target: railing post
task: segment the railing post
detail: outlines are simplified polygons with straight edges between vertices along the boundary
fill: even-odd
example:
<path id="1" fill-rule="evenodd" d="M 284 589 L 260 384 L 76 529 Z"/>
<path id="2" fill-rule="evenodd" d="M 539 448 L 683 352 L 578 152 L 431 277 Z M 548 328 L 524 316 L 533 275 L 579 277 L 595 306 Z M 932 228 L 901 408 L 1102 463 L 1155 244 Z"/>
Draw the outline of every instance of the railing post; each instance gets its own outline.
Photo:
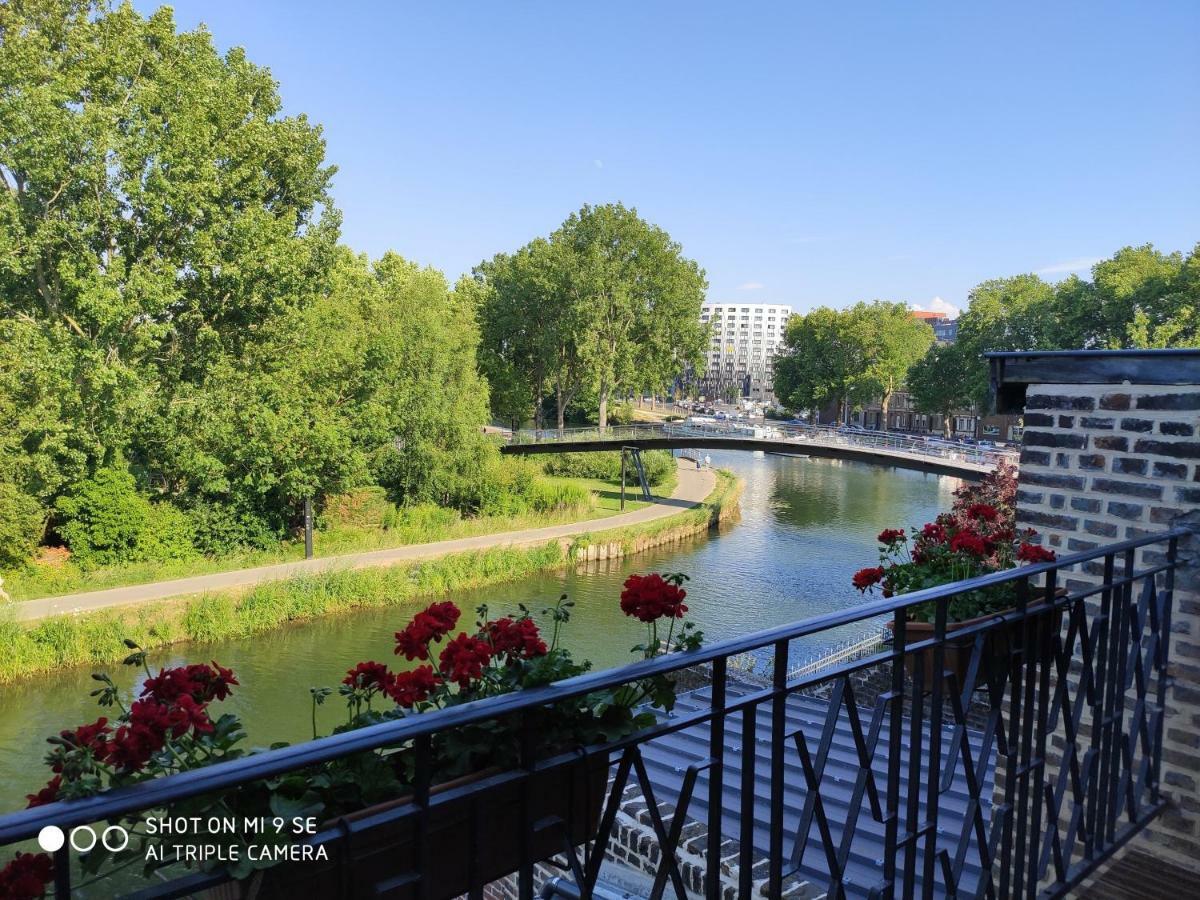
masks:
<path id="1" fill-rule="evenodd" d="M 885 817 L 885 847 L 883 864 L 884 886 L 884 898 L 895 898 L 897 864 L 899 816 L 901 738 L 904 698 L 904 675 L 906 640 L 906 610 L 900 609 L 895 612 L 893 623 L 893 643 L 891 689 L 888 701 L 889 718 L 888 723 L 887 791 Z"/>
<path id="2" fill-rule="evenodd" d="M 771 736 L 771 783 L 768 876 L 768 896 L 779 897 L 782 892 L 783 839 L 784 784 L 784 754 L 786 747 L 786 690 L 789 642 L 785 640 L 774 644 L 774 655 Z M 797 841 L 807 841 L 807 835 L 797 835 Z"/>
<path id="3" fill-rule="evenodd" d="M 723 792 L 727 659 L 719 656 L 712 664 L 711 706 L 713 714 L 710 724 L 709 756 L 711 761 L 709 770 L 708 827 L 706 857 L 706 878 L 705 883 L 707 900 L 719 900 L 722 894 L 721 871 L 722 818 L 724 813 Z"/>

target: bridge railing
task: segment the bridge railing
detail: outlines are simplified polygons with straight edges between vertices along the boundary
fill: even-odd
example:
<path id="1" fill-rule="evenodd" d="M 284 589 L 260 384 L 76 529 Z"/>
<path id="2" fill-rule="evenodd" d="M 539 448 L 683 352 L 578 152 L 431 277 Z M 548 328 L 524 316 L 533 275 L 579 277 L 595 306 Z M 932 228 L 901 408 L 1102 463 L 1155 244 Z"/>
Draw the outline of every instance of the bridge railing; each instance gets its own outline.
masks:
<path id="1" fill-rule="evenodd" d="M 993 468 L 1003 461 L 1016 463 L 1018 453 L 1006 449 L 890 432 L 857 431 L 826 426 L 773 422 L 755 423 L 732 421 L 702 422 L 679 421 L 666 423 L 644 423 L 620 426 L 530 430 L 515 431 L 508 437 L 511 444 L 592 442 L 600 440 L 618 442 L 657 438 L 712 436 L 772 441 L 795 449 L 795 445 L 837 446 L 883 453 L 896 453 Z"/>

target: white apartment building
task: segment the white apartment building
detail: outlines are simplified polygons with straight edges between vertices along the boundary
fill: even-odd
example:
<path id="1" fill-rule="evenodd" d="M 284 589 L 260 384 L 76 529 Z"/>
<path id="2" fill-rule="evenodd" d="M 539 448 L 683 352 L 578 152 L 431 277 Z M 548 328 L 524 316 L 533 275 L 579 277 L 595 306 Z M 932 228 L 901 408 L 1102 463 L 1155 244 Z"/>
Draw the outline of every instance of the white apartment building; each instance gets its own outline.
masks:
<path id="1" fill-rule="evenodd" d="M 790 306 L 779 304 L 707 303 L 702 307 L 701 322 L 710 326 L 711 337 L 706 368 L 699 378 L 700 392 L 710 399 L 727 399 L 732 396 L 773 403 L 773 361 L 783 340 L 786 323 L 792 312 Z"/>

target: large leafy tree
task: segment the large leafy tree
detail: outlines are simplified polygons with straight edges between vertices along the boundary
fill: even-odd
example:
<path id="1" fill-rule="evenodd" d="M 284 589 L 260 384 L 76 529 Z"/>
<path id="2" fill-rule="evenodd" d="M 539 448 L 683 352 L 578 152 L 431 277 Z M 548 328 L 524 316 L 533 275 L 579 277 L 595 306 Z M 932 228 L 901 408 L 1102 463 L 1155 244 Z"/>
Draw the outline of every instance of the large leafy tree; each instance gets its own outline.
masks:
<path id="1" fill-rule="evenodd" d="M 514 254 L 502 254 L 476 268 L 476 277 L 487 285 L 480 312 L 483 340 L 481 355 L 488 376 L 507 388 L 494 397 L 493 411 L 507 418 L 517 418 L 508 397 L 533 401 L 535 422 L 541 397 L 553 396 L 558 428 L 563 428 L 567 408 L 574 402 L 594 403 L 600 427 L 607 427 L 611 399 L 630 389 L 660 390 L 668 386 L 686 367 L 700 362 L 707 338 L 699 317 L 706 287 L 704 273 L 662 229 L 648 223 L 621 204 L 585 207 L 570 216 L 548 239 L 537 239 Z"/>
<path id="2" fill-rule="evenodd" d="M 972 401 L 968 379 L 964 377 L 969 368 L 964 359 L 964 347 L 958 344 L 935 344 L 929 348 L 925 355 L 912 366 L 907 375 L 907 389 L 916 409 L 920 412 L 941 417 L 944 435 L 950 437 L 950 418 L 955 411 L 970 406 Z"/>
<path id="3" fill-rule="evenodd" d="M 867 368 L 867 357 L 863 333 L 848 311 L 819 307 L 806 314 L 792 316 L 788 321 L 780 354 L 775 360 L 773 384 L 775 394 L 787 407 L 799 411 L 816 410 L 834 403 L 840 409 L 851 401 Z"/>
<path id="4" fill-rule="evenodd" d="M 854 393 L 859 397 L 878 398 L 881 406 L 882 429 L 887 430 L 890 404 L 896 392 L 904 387 L 909 371 L 924 355 L 934 341 L 933 329 L 914 316 L 904 303 L 875 302 L 857 304 L 848 311 L 848 324 L 857 333 L 863 356 L 862 372 L 854 380 Z"/>

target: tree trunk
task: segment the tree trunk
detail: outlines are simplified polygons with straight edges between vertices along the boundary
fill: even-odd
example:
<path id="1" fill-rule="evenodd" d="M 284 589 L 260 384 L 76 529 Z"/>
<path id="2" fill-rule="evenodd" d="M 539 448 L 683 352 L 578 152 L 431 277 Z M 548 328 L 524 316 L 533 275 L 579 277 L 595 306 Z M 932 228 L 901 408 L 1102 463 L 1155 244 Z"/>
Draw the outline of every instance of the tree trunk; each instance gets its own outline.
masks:
<path id="1" fill-rule="evenodd" d="M 944 413 L 942 417 L 943 435 L 946 439 L 949 439 L 951 435 L 951 429 L 950 425 L 951 421 L 951 413 Z"/>
<path id="2" fill-rule="evenodd" d="M 557 430 L 560 437 L 563 435 L 565 424 L 565 414 L 566 398 L 561 383 L 556 386 L 556 418 Z"/>
<path id="3" fill-rule="evenodd" d="M 885 392 L 881 397 L 880 406 L 880 413 L 881 417 L 880 424 L 880 430 L 884 432 L 889 432 L 889 410 L 891 397 L 890 393 Z"/>
<path id="4" fill-rule="evenodd" d="M 598 422 L 599 428 L 602 432 L 607 428 L 609 387 L 602 381 L 599 392 L 598 415 Z"/>

